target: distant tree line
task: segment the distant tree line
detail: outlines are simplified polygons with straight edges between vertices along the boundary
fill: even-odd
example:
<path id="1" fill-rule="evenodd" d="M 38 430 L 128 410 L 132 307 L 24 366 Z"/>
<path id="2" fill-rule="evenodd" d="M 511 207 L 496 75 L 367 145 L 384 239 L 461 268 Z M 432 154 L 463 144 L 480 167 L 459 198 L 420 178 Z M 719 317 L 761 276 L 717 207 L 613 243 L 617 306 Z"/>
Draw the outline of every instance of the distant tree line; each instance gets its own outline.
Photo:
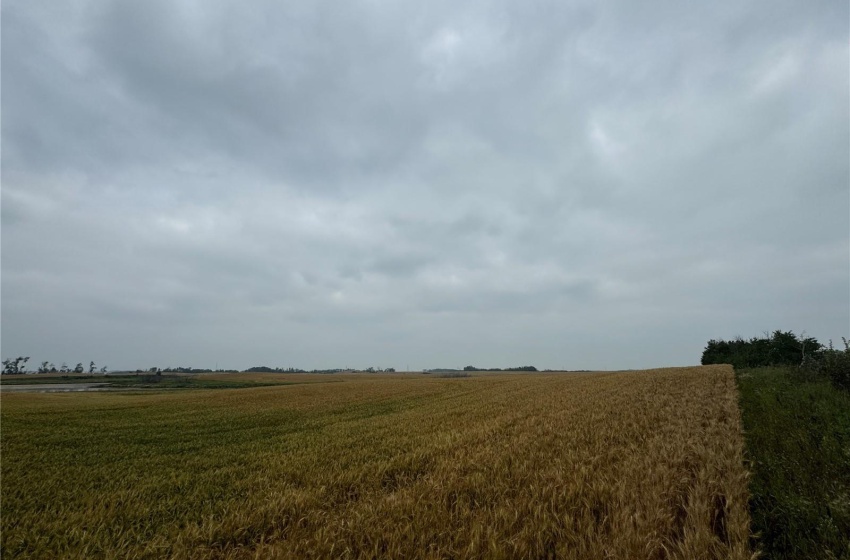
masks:
<path id="1" fill-rule="evenodd" d="M 464 371 L 515 371 L 536 372 L 539 370 L 534 366 L 522 366 L 518 367 L 498 368 L 478 368 L 472 365 L 468 365 L 463 368 Z"/>
<path id="2" fill-rule="evenodd" d="M 396 372 L 395 368 L 379 368 L 371 367 L 364 369 L 345 368 L 325 369 L 319 369 L 307 370 L 296 368 L 273 368 L 266 366 L 256 366 L 244 370 L 244 372 L 263 373 L 303 373 L 324 374 L 347 373 L 392 373 Z"/>
<path id="3" fill-rule="evenodd" d="M 163 373 L 180 373 L 187 374 L 220 373 L 227 371 L 228 370 L 217 369 L 215 370 L 207 368 L 198 368 L 178 366 L 170 366 L 163 368 L 155 366 L 147 369 L 141 369 L 131 370 L 129 371 L 138 374 L 151 374 L 160 375 Z"/>
<path id="4" fill-rule="evenodd" d="M 835 349 L 831 340 L 827 346 L 804 334 L 799 336 L 790 331 L 775 330 L 772 334 L 765 333 L 765 336 L 746 339 L 739 336 L 732 340 L 710 340 L 704 350 L 701 359 L 702 365 L 717 364 L 732 364 L 736 369 L 772 366 L 795 366 L 802 378 L 828 377 L 836 387 L 850 390 L 850 341 L 842 337 L 844 349 Z"/>
<path id="5" fill-rule="evenodd" d="M 97 369 L 94 361 L 91 361 L 88 368 L 84 367 L 83 363 L 77 363 L 75 367 L 71 368 L 64 362 L 58 367 L 52 363 L 44 361 L 38 369 L 33 371 L 28 370 L 26 365 L 30 358 L 21 356 L 13 359 L 2 360 L 3 367 L 2 374 L 16 374 L 49 373 L 67 374 L 72 373 L 80 374 L 85 373 L 106 373 L 108 370 L 106 366 Z M 299 368 L 273 368 L 265 366 L 256 366 L 244 370 L 244 372 L 277 373 L 306 373 L 329 374 L 350 372 L 355 373 L 393 373 L 397 370 L 391 367 L 387 368 L 371 367 L 365 369 L 345 368 L 304 370 Z M 139 374 L 143 373 L 159 375 L 166 373 L 199 374 L 218 372 L 223 370 L 177 366 L 171 366 L 163 368 L 155 366 L 147 369 L 136 369 L 135 373 Z"/>
<path id="6" fill-rule="evenodd" d="M 510 372 L 515 371 L 538 372 L 537 368 L 533 366 L 526 366 L 502 368 L 481 368 L 469 365 L 461 369 L 445 368 L 422 369 L 423 373 L 445 373 L 462 372 L 485 371 L 490 372 L 501 371 Z"/>
<path id="7" fill-rule="evenodd" d="M 48 373 L 58 373 L 65 374 L 72 373 L 81 374 L 86 372 L 86 369 L 82 363 L 77 363 L 73 369 L 64 362 L 57 368 L 55 364 L 44 360 L 35 371 L 29 371 L 26 366 L 31 357 L 18 357 L 13 359 L 6 359 L 2 361 L 3 367 L 2 374 L 8 375 L 13 374 Z M 94 361 L 90 361 L 88 368 L 88 373 L 94 373 L 98 371 Z M 107 373 L 107 367 L 103 366 L 99 371 L 101 373 Z"/>

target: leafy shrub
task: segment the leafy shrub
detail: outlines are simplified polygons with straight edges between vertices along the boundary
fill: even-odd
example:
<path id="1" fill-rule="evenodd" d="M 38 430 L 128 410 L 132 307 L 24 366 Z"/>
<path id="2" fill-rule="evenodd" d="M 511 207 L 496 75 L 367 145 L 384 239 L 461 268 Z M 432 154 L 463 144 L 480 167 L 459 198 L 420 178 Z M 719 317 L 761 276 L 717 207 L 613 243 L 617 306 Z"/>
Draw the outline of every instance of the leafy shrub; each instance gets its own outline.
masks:
<path id="1" fill-rule="evenodd" d="M 850 341 L 842 337 L 844 350 L 835 349 L 831 340 L 828 347 L 813 355 L 807 355 L 795 372 L 797 380 L 808 381 L 813 381 L 826 378 L 830 380 L 835 387 L 845 390 L 850 391 Z"/>
<path id="2" fill-rule="evenodd" d="M 850 391 L 850 341 L 842 336 L 842 341 L 844 345 L 844 350 L 838 350 L 833 348 L 831 340 L 828 350 L 824 351 L 822 359 L 822 369 L 836 387 Z"/>

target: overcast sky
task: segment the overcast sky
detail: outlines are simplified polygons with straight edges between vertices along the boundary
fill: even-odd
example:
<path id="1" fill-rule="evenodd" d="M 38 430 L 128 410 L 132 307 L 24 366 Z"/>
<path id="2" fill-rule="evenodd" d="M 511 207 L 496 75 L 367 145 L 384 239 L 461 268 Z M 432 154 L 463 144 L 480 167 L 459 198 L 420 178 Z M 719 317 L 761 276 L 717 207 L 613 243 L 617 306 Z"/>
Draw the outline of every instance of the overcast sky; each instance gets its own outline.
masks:
<path id="1" fill-rule="evenodd" d="M 2 356 L 127 368 L 176 366 L 245 368 L 250 366 L 431 368 L 472 365 L 580 369 L 638 368 L 698 364 L 706 340 L 790 329 L 824 341 L 850 335 L 850 18 L 847 1 L 654 2 L 612 1 L 543 2 L 215 1 L 4 0 L 2 4 Z"/>

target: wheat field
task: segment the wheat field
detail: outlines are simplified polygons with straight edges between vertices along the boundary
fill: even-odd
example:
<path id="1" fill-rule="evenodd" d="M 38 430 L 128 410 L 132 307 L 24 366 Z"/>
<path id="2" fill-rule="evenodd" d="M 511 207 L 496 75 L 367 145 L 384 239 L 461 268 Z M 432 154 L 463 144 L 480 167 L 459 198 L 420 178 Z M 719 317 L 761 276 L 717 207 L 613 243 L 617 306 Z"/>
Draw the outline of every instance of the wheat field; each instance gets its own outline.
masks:
<path id="1" fill-rule="evenodd" d="M 0 545 L 3 558 L 571 558 L 581 559 L 750 558 L 746 475 L 742 459 L 742 436 L 733 371 L 727 365 L 610 373 L 492 374 L 453 379 L 417 374 L 284 376 L 300 384 L 239 389 L 56 394 L 3 394 L 0 409 L 2 504 Z"/>

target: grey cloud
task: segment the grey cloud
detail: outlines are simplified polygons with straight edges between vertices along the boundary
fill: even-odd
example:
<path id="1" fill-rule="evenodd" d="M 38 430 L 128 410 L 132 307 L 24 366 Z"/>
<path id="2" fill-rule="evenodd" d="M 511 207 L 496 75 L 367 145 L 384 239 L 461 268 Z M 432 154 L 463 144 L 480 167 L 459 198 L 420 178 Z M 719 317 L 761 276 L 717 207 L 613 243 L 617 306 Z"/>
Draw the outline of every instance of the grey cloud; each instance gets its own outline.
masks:
<path id="1" fill-rule="evenodd" d="M 370 264 L 370 268 L 379 273 L 394 277 L 410 277 L 418 270 L 423 269 L 436 260 L 436 257 L 431 257 L 403 254 L 397 255 L 390 255 L 376 259 Z"/>
<path id="2" fill-rule="evenodd" d="M 848 7 L 840 2 L 814 8 L 793 2 L 687 6 L 676 2 L 396 3 L 213 3 L 98 1 L 63 4 L 15 1 L 2 4 L 2 257 L 3 351 L 54 360 L 91 358 L 129 367 L 171 363 L 234 367 L 256 365 L 433 367 L 479 363 L 549 367 L 633 367 L 694 363 L 706 339 L 789 327 L 825 339 L 845 335 L 850 322 L 850 112 L 848 76 Z"/>
<path id="3" fill-rule="evenodd" d="M 223 150 L 233 157 L 251 162 L 276 176 L 293 177 L 326 186 L 349 175 L 370 174 L 397 161 L 424 122 L 415 107 L 417 94 L 411 87 L 415 80 L 407 60 L 381 43 L 383 33 L 371 34 L 364 16 L 346 18 L 346 10 L 307 9 L 294 16 L 270 5 L 262 8 L 268 21 L 260 24 L 260 38 L 246 42 L 243 34 L 234 35 L 233 27 L 259 22 L 245 22 L 238 12 L 210 14 L 203 29 L 186 29 L 194 23 L 175 16 L 170 3 L 126 3 L 111 4 L 93 32 L 97 55 L 104 67 L 119 79 L 124 89 L 150 107 L 160 117 L 162 127 L 193 145 Z M 390 90 L 382 94 L 382 79 Z"/>

